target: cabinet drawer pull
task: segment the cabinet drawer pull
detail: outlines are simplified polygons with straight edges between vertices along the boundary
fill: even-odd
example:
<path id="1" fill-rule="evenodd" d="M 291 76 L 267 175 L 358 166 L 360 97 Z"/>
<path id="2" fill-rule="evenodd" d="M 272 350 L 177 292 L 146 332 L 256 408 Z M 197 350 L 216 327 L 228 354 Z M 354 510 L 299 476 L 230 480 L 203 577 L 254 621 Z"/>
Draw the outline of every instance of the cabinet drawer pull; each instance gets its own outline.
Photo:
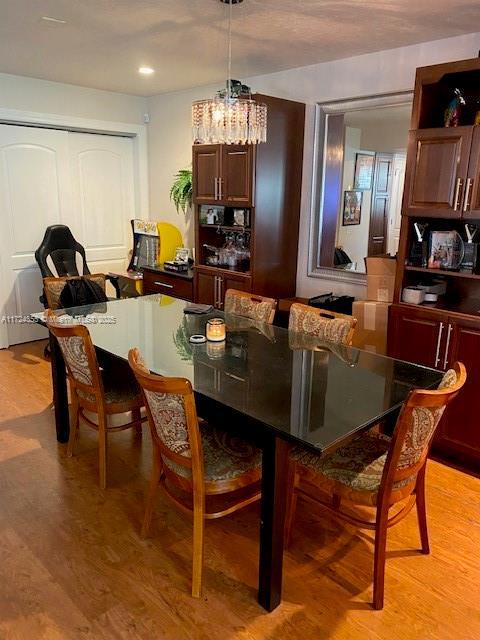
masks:
<path id="1" fill-rule="evenodd" d="M 174 287 L 173 285 L 164 283 L 159 281 L 154 281 L 154 285 L 160 286 L 166 288 L 173 289 Z"/>
<path id="2" fill-rule="evenodd" d="M 446 369 L 448 362 L 448 354 L 450 341 L 451 337 L 451 333 L 453 329 L 452 325 L 450 323 L 448 326 L 447 340 L 446 343 L 444 361 L 443 365 L 443 369 Z"/>
<path id="3" fill-rule="evenodd" d="M 444 327 L 444 326 L 443 322 L 440 322 L 438 334 L 436 351 L 435 362 L 434 367 L 437 367 L 440 360 L 440 355 L 439 355 L 441 343 L 441 339 Z"/>
<path id="4" fill-rule="evenodd" d="M 461 190 L 463 182 L 462 178 L 458 177 L 456 181 L 455 193 L 454 198 L 454 203 L 453 210 L 456 211 L 459 209 L 459 205 Z"/>
<path id="5" fill-rule="evenodd" d="M 470 203 L 471 189 L 473 184 L 473 180 L 471 178 L 467 178 L 466 185 L 465 195 L 464 199 L 463 212 L 467 212 L 470 207 Z"/>

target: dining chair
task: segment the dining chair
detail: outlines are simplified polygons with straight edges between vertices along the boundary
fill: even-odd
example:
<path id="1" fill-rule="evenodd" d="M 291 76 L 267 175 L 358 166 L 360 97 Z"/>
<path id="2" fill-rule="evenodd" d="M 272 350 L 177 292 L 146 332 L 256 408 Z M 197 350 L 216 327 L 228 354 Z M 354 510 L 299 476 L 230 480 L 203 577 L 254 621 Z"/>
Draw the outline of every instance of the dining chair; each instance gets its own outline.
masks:
<path id="1" fill-rule="evenodd" d="M 269 324 L 273 323 L 277 303 L 275 299 L 233 289 L 227 289 L 225 296 L 224 310 L 226 314 L 232 314 L 245 317 Z"/>
<path id="2" fill-rule="evenodd" d="M 315 336 L 321 339 L 341 344 L 351 345 L 355 329 L 357 323 L 357 319 L 351 316 L 319 308 L 313 307 L 299 303 L 293 303 L 290 309 L 288 330 L 292 332 L 302 333 Z"/>
<path id="3" fill-rule="evenodd" d="M 94 282 L 105 292 L 106 288 L 106 275 L 101 273 L 99 274 L 87 274 L 83 276 L 73 276 L 51 277 L 47 277 L 43 278 L 44 293 L 46 298 L 47 308 L 54 310 L 56 310 L 60 307 L 59 300 L 60 302 L 60 297 L 67 281 L 72 279 L 76 279 L 83 277 Z"/>
<path id="4" fill-rule="evenodd" d="M 142 414 L 143 400 L 140 388 L 128 365 L 118 359 L 106 368 L 101 368 L 98 363 L 96 353 L 88 329 L 82 325 L 71 325 L 62 324 L 60 319 L 69 316 L 57 316 L 47 311 L 47 323 L 49 330 L 57 340 L 66 364 L 70 390 L 71 404 L 70 432 L 67 450 L 68 458 L 73 455 L 80 422 L 97 431 L 99 438 L 99 482 L 102 489 L 106 489 L 107 469 L 107 438 L 109 433 L 134 428 L 140 435 L 142 430 Z"/>
<path id="5" fill-rule="evenodd" d="M 162 488 L 167 497 L 181 510 L 193 516 L 193 542 L 192 597 L 201 597 L 205 521 L 226 516 L 260 499 L 261 452 L 250 444 L 202 421 L 197 417 L 195 401 L 191 385 L 187 379 L 166 377 L 151 374 L 144 364 L 138 349 L 131 349 L 128 356 L 130 365 L 143 391 L 153 444 L 153 465 L 142 530 L 144 538 L 149 535 L 158 487 Z"/>
<path id="6" fill-rule="evenodd" d="M 425 496 L 425 475 L 428 452 L 437 426 L 447 405 L 456 397 L 466 381 L 466 371 L 463 364 L 457 362 L 452 369 L 448 370 L 436 390 L 418 389 L 411 391 L 401 410 L 391 438 L 372 429 L 330 454 L 323 456 L 303 448 L 293 449 L 290 456 L 288 479 L 288 495 L 285 534 L 286 546 L 290 541 L 296 506 L 297 497 L 301 496 L 329 508 L 346 521 L 357 526 L 375 531 L 373 607 L 382 610 L 384 601 L 384 581 L 387 529 L 399 522 L 416 506 L 421 542 L 422 553 L 429 554 L 429 548 Z M 371 507 L 375 509 L 375 518 L 369 520 L 342 510 L 342 504 L 352 507 Z M 397 510 L 390 516 L 390 509 L 397 504 Z"/>

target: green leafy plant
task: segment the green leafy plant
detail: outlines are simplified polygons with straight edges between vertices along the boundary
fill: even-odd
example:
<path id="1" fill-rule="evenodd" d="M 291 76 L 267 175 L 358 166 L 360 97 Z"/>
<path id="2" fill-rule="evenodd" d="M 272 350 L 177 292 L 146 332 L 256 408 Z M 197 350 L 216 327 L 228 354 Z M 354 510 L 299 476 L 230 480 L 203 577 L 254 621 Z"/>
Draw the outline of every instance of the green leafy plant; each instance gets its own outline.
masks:
<path id="1" fill-rule="evenodd" d="M 192 204 L 193 191 L 192 182 L 192 169 L 180 169 L 177 173 L 170 191 L 170 199 L 174 204 L 178 213 L 181 211 L 186 215 L 187 211 L 191 208 Z"/>

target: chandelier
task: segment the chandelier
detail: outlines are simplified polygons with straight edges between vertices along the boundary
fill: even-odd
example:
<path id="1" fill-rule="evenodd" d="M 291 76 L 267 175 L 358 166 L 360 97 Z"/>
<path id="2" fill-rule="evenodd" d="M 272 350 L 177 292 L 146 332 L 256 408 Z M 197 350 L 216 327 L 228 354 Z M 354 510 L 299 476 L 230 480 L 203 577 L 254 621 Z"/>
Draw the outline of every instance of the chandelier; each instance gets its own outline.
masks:
<path id="1" fill-rule="evenodd" d="M 254 144 L 266 142 L 267 118 L 267 106 L 252 99 L 250 89 L 238 81 L 231 79 L 231 41 L 232 5 L 244 0 L 219 0 L 225 4 L 229 4 L 228 33 L 228 65 L 226 90 L 219 91 L 214 98 L 196 101 L 192 105 L 192 132 L 194 144 Z"/>

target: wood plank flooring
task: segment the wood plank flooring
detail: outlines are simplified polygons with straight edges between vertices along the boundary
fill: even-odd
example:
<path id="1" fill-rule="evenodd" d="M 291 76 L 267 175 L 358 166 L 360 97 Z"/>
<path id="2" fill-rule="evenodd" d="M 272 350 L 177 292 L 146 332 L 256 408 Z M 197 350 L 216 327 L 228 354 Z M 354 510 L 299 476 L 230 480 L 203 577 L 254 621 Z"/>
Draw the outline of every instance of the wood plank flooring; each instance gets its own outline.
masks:
<path id="1" fill-rule="evenodd" d="M 480 639 L 480 480 L 434 462 L 428 463 L 427 488 L 432 555 L 422 557 L 414 513 L 389 533 L 385 609 L 379 613 L 371 610 L 372 548 L 370 535 L 335 520 L 328 513 L 301 501 L 291 549 L 285 554 L 284 603 L 270 615 L 256 604 L 258 545 L 258 504 L 222 521 L 207 523 L 204 598 L 196 601 L 189 596 L 191 568 L 191 523 L 160 497 L 151 540 L 141 540 L 139 532 L 151 455 L 148 431 L 140 438 L 129 432 L 112 434 L 108 477 L 109 487 L 104 493 L 98 489 L 96 434 L 83 428 L 74 459 L 65 459 L 65 445 L 57 445 L 54 433 L 49 364 L 42 359 L 42 341 L 0 351 L 0 640 L 128 639 L 213 640 L 333 639 L 472 640 Z"/>

